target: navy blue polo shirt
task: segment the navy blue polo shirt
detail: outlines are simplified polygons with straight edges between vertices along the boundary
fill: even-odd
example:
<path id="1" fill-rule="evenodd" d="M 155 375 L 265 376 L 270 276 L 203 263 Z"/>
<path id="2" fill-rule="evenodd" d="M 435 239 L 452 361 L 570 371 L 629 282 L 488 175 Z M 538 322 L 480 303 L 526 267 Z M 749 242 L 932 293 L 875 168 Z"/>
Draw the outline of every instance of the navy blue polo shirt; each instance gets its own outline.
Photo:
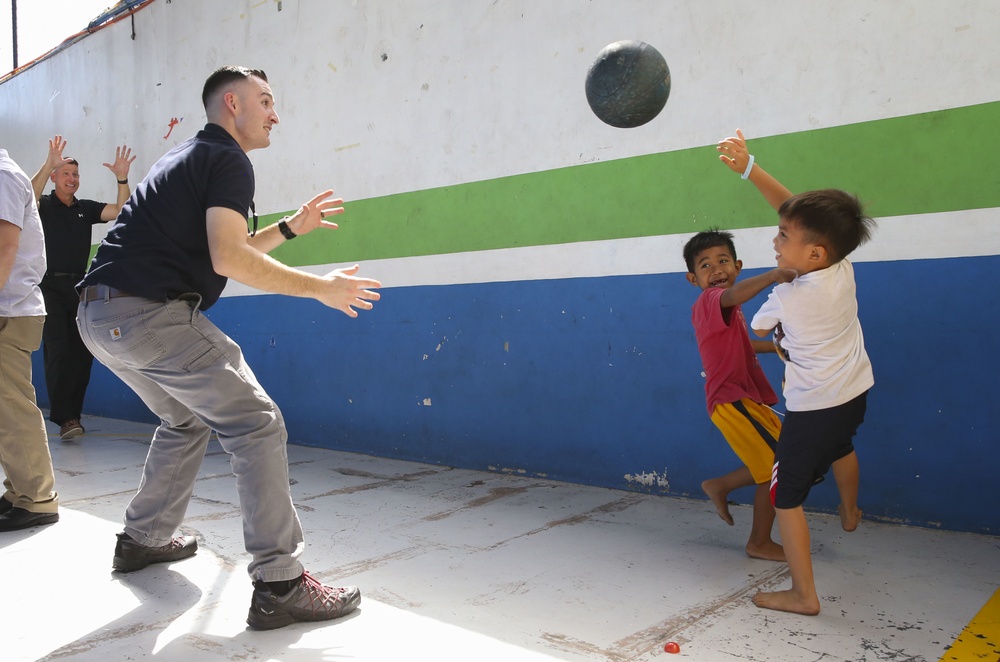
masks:
<path id="1" fill-rule="evenodd" d="M 86 271 L 91 247 L 91 226 L 104 222 L 100 216 L 107 204 L 90 200 L 74 198 L 71 204 L 67 206 L 59 199 L 53 190 L 49 195 L 43 195 L 38 202 L 38 209 L 45 236 L 45 245 L 48 274 L 60 273 L 81 275 Z"/>
<path id="2" fill-rule="evenodd" d="M 255 187 L 252 163 L 233 137 L 220 126 L 209 123 L 204 129 L 160 158 L 135 190 L 99 247 L 89 271 L 80 286 L 104 284 L 138 296 L 159 300 L 175 299 L 186 293 L 198 293 L 202 298 L 200 309 L 206 310 L 217 301 L 228 280 L 213 270 L 207 235 L 206 212 L 211 207 L 229 208 L 246 216 L 252 203 Z"/>

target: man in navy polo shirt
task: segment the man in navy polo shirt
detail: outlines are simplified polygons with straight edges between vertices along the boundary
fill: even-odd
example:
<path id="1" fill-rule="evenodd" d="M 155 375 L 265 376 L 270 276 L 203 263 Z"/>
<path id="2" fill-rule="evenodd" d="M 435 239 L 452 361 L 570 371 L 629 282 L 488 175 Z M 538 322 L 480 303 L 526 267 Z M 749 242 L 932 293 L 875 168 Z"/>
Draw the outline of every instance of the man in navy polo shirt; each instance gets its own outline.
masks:
<path id="1" fill-rule="evenodd" d="M 269 146 L 272 127 L 279 122 L 274 97 L 263 71 L 224 66 L 207 78 L 202 96 L 209 124 L 161 158 L 135 190 L 99 248 L 81 287 L 78 316 L 82 338 L 97 358 L 129 385 L 161 420 L 151 442 L 139 489 L 126 510 L 124 531 L 119 534 L 112 566 L 121 573 L 141 569 L 152 563 L 176 561 L 193 556 L 197 546 L 194 536 L 173 536 L 182 522 L 212 430 L 230 456 L 242 511 L 245 545 L 252 558 L 248 568 L 254 587 L 247 624 L 256 629 L 275 629 L 295 622 L 333 619 L 353 611 L 361 600 L 357 587 L 325 587 L 305 572 L 300 560 L 304 537 L 290 494 L 286 447 L 287 435 L 281 413 L 255 378 L 238 345 L 200 313 L 217 301 L 229 277 L 263 291 L 313 298 L 354 318 L 378 299 L 379 281 L 357 277 L 358 265 L 319 276 L 285 266 L 266 254 L 284 242 L 316 229 L 338 227 L 323 218 L 343 212 L 342 202 L 329 189 L 303 204 L 295 214 L 256 233 L 247 231 L 247 211 L 253 207 L 254 172 L 246 152 Z"/>
<path id="2" fill-rule="evenodd" d="M 135 158 L 126 144 L 116 148 L 115 162 L 102 164 L 115 175 L 117 182 L 117 200 L 114 204 L 76 198 L 80 182 L 79 165 L 76 159 L 62 157 L 67 142 L 60 134 L 49 141 L 49 151 L 45 162 L 32 178 L 32 184 L 45 234 L 45 244 L 48 269 L 41 283 L 47 314 L 43 335 L 43 356 L 46 385 L 50 406 L 49 419 L 60 426 L 60 437 L 66 442 L 84 433 L 81 417 L 86 390 L 89 383 L 93 357 L 80 338 L 76 325 L 77 306 L 79 299 L 75 286 L 82 279 L 90 257 L 92 225 L 114 220 L 129 196 L 128 176 L 131 164 Z M 49 195 L 43 195 L 45 184 L 50 179 L 55 187 Z"/>

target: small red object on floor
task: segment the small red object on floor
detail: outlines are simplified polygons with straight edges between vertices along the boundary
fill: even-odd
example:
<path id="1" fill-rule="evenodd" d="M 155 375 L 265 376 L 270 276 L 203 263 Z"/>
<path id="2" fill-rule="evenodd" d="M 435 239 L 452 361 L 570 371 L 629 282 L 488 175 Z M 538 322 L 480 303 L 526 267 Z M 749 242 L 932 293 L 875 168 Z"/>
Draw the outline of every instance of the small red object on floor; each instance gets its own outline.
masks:
<path id="1" fill-rule="evenodd" d="M 669 641 L 664 646 L 664 651 L 668 653 L 675 654 L 680 653 L 680 647 L 678 643 L 673 641 Z"/>

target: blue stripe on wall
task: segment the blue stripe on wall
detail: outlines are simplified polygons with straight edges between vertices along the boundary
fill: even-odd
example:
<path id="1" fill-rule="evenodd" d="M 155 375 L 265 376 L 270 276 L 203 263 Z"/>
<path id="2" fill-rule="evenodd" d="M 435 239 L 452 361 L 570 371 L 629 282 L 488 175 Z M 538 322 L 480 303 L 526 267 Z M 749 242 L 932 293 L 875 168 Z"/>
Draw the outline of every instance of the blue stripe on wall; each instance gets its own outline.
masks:
<path id="1" fill-rule="evenodd" d="M 738 462 L 705 413 L 701 368 L 690 324 L 690 307 L 698 292 L 677 274 L 386 289 L 376 309 L 353 320 L 311 301 L 273 296 L 224 298 L 208 315 L 241 344 L 258 377 L 283 411 L 294 443 L 467 468 L 508 471 L 607 487 L 700 497 L 700 480 L 736 468 Z M 1000 257 L 856 264 L 861 314 L 877 380 L 856 444 L 862 468 L 861 504 L 868 517 L 980 533 L 1000 533 L 1000 514 L 981 507 L 997 474 L 996 419 L 992 403 L 999 343 L 996 293 L 962 286 L 1000 269 Z M 96 365 L 86 407 L 88 413 L 149 421 L 149 413 L 115 377 Z M 807 506 L 832 513 L 838 500 L 832 479 L 814 489 Z M 670 485 L 644 485 L 624 478 L 647 473 L 666 475 Z M 771 355 L 762 359 L 772 383 L 780 384 L 781 362 Z M 40 358 L 35 357 L 39 399 L 44 399 Z M 763 295 L 744 307 L 749 317 L 763 299 Z M 751 500 L 750 490 L 736 499 Z"/>

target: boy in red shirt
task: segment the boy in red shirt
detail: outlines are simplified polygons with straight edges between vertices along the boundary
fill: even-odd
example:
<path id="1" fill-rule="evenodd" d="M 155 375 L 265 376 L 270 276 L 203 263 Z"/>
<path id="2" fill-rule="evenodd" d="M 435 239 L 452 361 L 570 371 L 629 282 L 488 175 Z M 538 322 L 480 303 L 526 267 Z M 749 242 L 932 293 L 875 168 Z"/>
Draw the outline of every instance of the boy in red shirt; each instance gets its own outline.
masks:
<path id="1" fill-rule="evenodd" d="M 765 341 L 751 341 L 740 305 L 772 285 L 791 281 L 797 275 L 794 270 L 777 268 L 737 283 L 742 264 L 737 258 L 732 236 L 729 232 L 710 230 L 696 234 L 686 245 L 683 252 L 688 271 L 687 278 L 690 283 L 701 288 L 702 292 L 692 309 L 692 321 L 706 379 L 707 413 L 745 466 L 724 476 L 704 481 L 701 486 L 713 503 L 722 519 L 732 525 L 727 499 L 730 491 L 756 484 L 751 531 L 745 550 L 750 557 L 778 561 L 785 561 L 784 550 L 770 538 L 775 515 L 769 491 L 775 448 L 782 425 L 771 408 L 778 400 L 757 360 L 756 351 L 775 351 L 772 343 Z"/>

